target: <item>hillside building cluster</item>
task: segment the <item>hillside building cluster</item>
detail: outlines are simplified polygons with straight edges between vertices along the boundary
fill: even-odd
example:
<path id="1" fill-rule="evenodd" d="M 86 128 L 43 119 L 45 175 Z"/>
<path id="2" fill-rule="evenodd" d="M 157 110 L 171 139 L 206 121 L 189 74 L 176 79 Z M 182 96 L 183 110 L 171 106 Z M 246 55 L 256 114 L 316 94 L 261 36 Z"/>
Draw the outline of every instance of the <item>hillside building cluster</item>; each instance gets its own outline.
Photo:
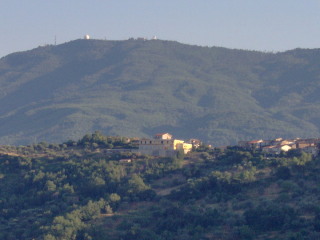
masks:
<path id="1" fill-rule="evenodd" d="M 193 147 L 197 148 L 196 147 L 200 146 L 201 142 L 199 140 L 195 139 L 190 139 L 188 143 L 183 140 L 173 139 L 172 135 L 168 133 L 160 133 L 155 135 L 153 139 L 149 139 L 145 138 L 139 140 L 139 147 L 138 151 L 142 154 L 144 154 L 156 156 L 169 157 L 175 156 L 178 151 L 182 151 L 186 154 L 191 151 Z"/>
<path id="2" fill-rule="evenodd" d="M 130 152 L 134 152 L 147 155 L 163 157 L 171 157 L 175 156 L 180 151 L 186 154 L 202 145 L 201 141 L 197 139 L 191 139 L 187 141 L 176 139 L 174 139 L 172 135 L 168 133 L 161 133 L 155 134 L 152 139 L 148 138 L 144 138 L 140 139 L 138 138 L 133 140 L 138 149 L 126 149 Z M 267 155 L 271 155 L 275 156 L 280 154 L 283 152 L 287 152 L 290 150 L 295 150 L 303 152 L 317 156 L 320 151 L 320 138 L 302 139 L 298 138 L 292 139 L 288 139 L 279 138 L 271 140 L 263 140 L 239 141 L 236 146 L 248 150 L 257 150 Z M 124 151 L 124 149 L 109 149 L 110 153 L 113 153 L 117 151 Z M 128 159 L 122 159 L 121 162 L 127 162 L 129 163 Z"/>
<path id="3" fill-rule="evenodd" d="M 263 153 L 273 155 L 278 155 L 282 152 L 287 152 L 287 151 L 296 149 L 313 155 L 313 156 L 317 156 L 319 153 L 320 140 L 319 138 L 311 139 L 302 139 L 298 138 L 294 139 L 288 139 L 276 138 L 278 139 L 270 140 L 262 140 L 244 141 L 240 141 L 237 146 L 250 150 L 261 150 Z"/>

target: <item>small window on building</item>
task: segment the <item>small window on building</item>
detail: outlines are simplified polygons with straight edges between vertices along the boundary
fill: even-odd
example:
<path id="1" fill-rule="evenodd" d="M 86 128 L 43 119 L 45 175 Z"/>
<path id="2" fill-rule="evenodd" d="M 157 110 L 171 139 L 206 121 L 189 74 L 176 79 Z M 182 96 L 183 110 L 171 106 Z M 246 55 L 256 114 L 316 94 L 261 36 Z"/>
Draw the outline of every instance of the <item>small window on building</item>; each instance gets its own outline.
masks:
<path id="1" fill-rule="evenodd" d="M 163 142 L 165 141 L 161 141 L 161 144 L 165 143 Z"/>
<path id="2" fill-rule="evenodd" d="M 150 141 L 150 144 L 152 144 L 152 141 Z"/>

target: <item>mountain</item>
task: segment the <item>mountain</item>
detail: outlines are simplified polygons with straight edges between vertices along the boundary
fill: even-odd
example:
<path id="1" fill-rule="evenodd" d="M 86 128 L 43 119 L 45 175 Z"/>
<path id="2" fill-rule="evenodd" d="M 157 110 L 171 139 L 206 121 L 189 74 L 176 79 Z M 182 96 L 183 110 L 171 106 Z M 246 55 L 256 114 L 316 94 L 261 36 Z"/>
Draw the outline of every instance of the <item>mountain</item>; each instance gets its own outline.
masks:
<path id="1" fill-rule="evenodd" d="M 60 45 L 39 47 L 30 51 L 14 53 L 0 59 L 0 144 L 28 144 L 41 141 L 58 142 L 79 138 L 85 134 L 98 130 L 108 135 L 136 137 L 147 137 L 158 132 L 169 132 L 178 138 L 197 138 L 214 145 L 232 144 L 240 140 L 261 138 L 268 139 L 279 137 L 318 137 L 320 132 L 320 98 L 318 93 L 320 86 L 320 49 L 297 49 L 280 53 L 268 53 L 212 47 L 191 46 L 172 41 L 154 40 L 145 41 L 141 40 L 111 41 L 99 40 L 76 40 Z"/>

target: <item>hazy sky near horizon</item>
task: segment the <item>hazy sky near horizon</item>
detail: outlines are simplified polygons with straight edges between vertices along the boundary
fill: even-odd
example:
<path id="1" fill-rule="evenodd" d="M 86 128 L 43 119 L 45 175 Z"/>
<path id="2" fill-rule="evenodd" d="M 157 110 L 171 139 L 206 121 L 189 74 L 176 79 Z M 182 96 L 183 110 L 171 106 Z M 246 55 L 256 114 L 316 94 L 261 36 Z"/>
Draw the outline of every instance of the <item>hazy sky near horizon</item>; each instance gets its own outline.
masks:
<path id="1" fill-rule="evenodd" d="M 56 38 L 58 44 L 81 38 L 87 33 L 94 39 L 124 40 L 133 37 L 145 37 L 150 38 L 155 35 L 160 39 L 177 41 L 189 44 L 205 46 L 220 46 L 230 48 L 270 51 L 282 51 L 297 48 L 320 48 L 320 0 L 229 0 L 137 0 L 55 0 L 51 1 L 37 0 L 24 1 L 20 0 L 0 0 L 0 30 L 2 34 L 0 45 L 0 57 L 13 52 L 28 50 L 46 44 L 54 44 Z"/>

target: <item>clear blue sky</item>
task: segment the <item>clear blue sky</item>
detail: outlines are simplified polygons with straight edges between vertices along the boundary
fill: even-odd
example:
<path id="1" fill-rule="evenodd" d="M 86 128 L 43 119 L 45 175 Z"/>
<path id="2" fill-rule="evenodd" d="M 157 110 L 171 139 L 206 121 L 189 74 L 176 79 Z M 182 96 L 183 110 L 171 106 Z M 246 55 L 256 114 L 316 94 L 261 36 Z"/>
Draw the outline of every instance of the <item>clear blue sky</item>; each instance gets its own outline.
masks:
<path id="1" fill-rule="evenodd" d="M 81 38 L 88 33 L 92 38 L 101 39 L 123 40 L 132 37 L 145 37 L 150 38 L 155 34 L 159 39 L 174 40 L 184 43 L 206 46 L 221 46 L 231 48 L 277 51 L 281 51 L 296 48 L 320 48 L 320 0 L 204 0 L 50 0 L 0 0 L 0 30 L 2 34 L 0 42 L 0 57 L 13 52 L 31 49 L 44 44 L 53 44 L 56 35 L 58 44 Z"/>

